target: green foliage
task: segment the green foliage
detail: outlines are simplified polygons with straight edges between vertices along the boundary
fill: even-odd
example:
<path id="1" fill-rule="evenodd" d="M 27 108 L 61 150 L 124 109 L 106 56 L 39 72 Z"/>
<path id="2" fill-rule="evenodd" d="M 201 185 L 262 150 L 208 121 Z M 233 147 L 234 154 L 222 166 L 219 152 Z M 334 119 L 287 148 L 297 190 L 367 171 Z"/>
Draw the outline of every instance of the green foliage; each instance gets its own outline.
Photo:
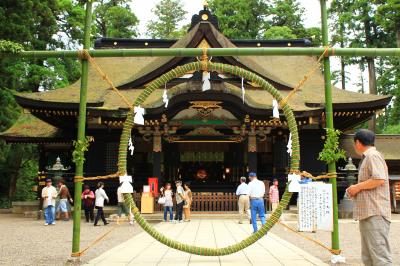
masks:
<path id="1" fill-rule="evenodd" d="M 400 4 L 399 0 L 376 0 L 374 1 L 378 6 L 376 14 L 376 19 L 377 23 L 385 29 L 387 33 L 396 35 L 397 47 L 400 47 Z"/>
<path id="2" fill-rule="evenodd" d="M 84 140 L 81 140 L 73 141 L 74 150 L 72 153 L 72 161 L 76 164 L 83 164 L 85 160 L 84 154 L 87 150 L 88 152 L 89 145 L 93 140 L 93 138 L 91 137 L 86 136 Z"/>
<path id="3" fill-rule="evenodd" d="M 137 37 L 138 33 L 137 28 L 139 21 L 135 15 L 132 11 L 129 5 L 130 1 L 124 0 L 100 0 L 94 9 L 94 23 L 96 26 L 96 32 L 98 36 L 105 37 L 124 38 L 128 38 Z"/>
<path id="4" fill-rule="evenodd" d="M 268 22 L 267 28 L 274 26 L 281 26 L 279 27 L 286 26 L 291 30 L 295 36 L 300 37 L 304 37 L 306 32 L 304 26 L 303 19 L 305 11 L 297 0 L 275 0 L 271 9 L 271 13 L 272 17 Z"/>
<path id="5" fill-rule="evenodd" d="M 183 5 L 181 0 L 161 0 L 155 7 L 152 11 L 157 17 L 157 20 L 151 21 L 147 24 L 147 33 L 153 38 L 172 39 L 181 37 L 185 32 L 178 29 L 178 23 L 184 19 L 187 12 L 183 9 Z"/>
<path id="6" fill-rule="evenodd" d="M 268 40 L 290 39 L 294 39 L 298 37 L 292 32 L 292 31 L 289 27 L 285 26 L 271 26 L 264 34 L 264 38 Z"/>
<path id="7" fill-rule="evenodd" d="M 23 51 L 23 46 L 21 45 L 20 44 L 5 40 L 0 40 L 0 52 L 4 52 L 15 53 Z"/>
<path id="8" fill-rule="evenodd" d="M 398 125 L 390 125 L 387 127 L 385 129 L 382 133 L 385 134 L 400 134 L 400 124 L 396 124 Z"/>
<path id="9" fill-rule="evenodd" d="M 218 18 L 220 28 L 224 35 L 232 39 L 254 39 L 260 37 L 264 26 L 265 20 L 269 13 L 269 8 L 267 1 L 259 0 L 210 0 L 209 5 L 210 9 Z"/>
<path id="10" fill-rule="evenodd" d="M 29 160 L 24 163 L 21 168 L 19 172 L 19 177 L 17 181 L 16 188 L 16 192 L 13 198 L 13 201 L 31 201 L 36 200 L 37 196 L 37 192 L 32 190 L 33 186 L 38 185 L 36 180 L 38 171 L 38 164 L 36 159 L 34 160 Z"/>
<path id="11" fill-rule="evenodd" d="M 331 128 L 326 128 L 326 138 L 323 149 L 319 154 L 318 160 L 323 161 L 327 164 L 334 163 L 340 160 L 341 159 L 346 159 L 346 154 L 344 150 L 340 148 L 339 147 L 339 138 L 341 133 L 339 130 L 329 129 Z"/>

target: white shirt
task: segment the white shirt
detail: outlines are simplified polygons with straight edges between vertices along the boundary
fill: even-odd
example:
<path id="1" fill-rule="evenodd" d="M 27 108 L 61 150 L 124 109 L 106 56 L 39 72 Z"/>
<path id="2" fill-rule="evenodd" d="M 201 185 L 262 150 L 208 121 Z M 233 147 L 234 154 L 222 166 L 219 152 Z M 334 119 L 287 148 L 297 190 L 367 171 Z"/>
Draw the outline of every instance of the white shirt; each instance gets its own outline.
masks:
<path id="1" fill-rule="evenodd" d="M 118 201 L 119 203 L 123 203 L 124 202 L 124 198 L 122 193 L 121 190 L 122 190 L 121 186 L 119 187 L 118 187 L 117 191 L 117 195 Z"/>
<path id="2" fill-rule="evenodd" d="M 238 186 L 236 191 L 236 195 L 248 195 L 250 194 L 250 190 L 248 185 L 244 182 L 242 183 Z"/>
<path id="3" fill-rule="evenodd" d="M 250 197 L 253 198 L 263 198 L 265 194 L 265 184 L 261 181 L 257 179 L 255 179 L 250 182 L 249 182 L 248 186 L 250 191 Z"/>
<path id="4" fill-rule="evenodd" d="M 95 206 L 100 207 L 104 207 L 104 200 L 106 199 L 108 202 L 108 197 L 104 189 L 100 188 L 95 191 Z"/>

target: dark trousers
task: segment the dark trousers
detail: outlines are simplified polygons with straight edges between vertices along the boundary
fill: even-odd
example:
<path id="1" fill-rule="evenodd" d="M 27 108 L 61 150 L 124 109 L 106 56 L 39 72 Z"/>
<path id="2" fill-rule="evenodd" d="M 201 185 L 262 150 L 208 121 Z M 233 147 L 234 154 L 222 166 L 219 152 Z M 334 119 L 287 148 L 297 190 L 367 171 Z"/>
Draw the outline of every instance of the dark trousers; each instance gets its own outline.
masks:
<path id="1" fill-rule="evenodd" d="M 94 220 L 94 206 L 84 206 L 86 205 L 83 206 L 86 220 L 86 222 L 89 222 L 89 218 L 92 223 Z"/>
<path id="2" fill-rule="evenodd" d="M 101 218 L 104 224 L 105 224 L 106 226 L 107 222 L 104 215 L 103 208 L 104 207 L 97 207 L 96 205 L 97 213 L 95 220 L 94 225 L 97 225 L 99 219 Z"/>
<path id="3" fill-rule="evenodd" d="M 176 205 L 176 211 L 175 220 L 179 220 L 180 221 L 182 220 L 182 216 L 183 210 L 184 202 L 182 202 Z"/>

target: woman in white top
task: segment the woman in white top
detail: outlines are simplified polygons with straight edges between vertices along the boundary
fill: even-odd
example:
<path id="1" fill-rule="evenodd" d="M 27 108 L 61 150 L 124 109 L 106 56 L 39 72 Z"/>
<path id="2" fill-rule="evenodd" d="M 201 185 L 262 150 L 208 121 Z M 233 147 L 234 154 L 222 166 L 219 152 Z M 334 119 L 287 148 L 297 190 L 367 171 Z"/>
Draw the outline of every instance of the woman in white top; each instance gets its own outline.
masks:
<path id="1" fill-rule="evenodd" d="M 95 192 L 95 207 L 97 210 L 97 214 L 95 219 L 94 226 L 97 226 L 98 220 L 101 218 L 104 224 L 105 225 L 109 224 L 108 223 L 105 218 L 103 210 L 105 199 L 108 203 L 109 201 L 109 199 L 106 193 L 103 188 L 104 188 L 104 184 L 103 182 L 99 182 L 97 185 L 98 188 L 97 189 Z"/>

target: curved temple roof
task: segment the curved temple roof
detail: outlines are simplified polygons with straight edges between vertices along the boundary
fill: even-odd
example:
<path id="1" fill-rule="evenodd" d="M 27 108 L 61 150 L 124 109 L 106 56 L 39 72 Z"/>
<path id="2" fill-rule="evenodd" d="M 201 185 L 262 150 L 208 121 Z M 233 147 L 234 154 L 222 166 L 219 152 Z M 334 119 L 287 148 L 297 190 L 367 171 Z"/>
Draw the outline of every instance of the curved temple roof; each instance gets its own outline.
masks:
<path id="1" fill-rule="evenodd" d="M 146 57 L 136 58 L 128 57 L 124 58 L 116 57 L 112 58 L 95 58 L 98 64 L 125 96 L 133 102 L 147 84 L 162 74 L 179 65 L 194 59 L 167 57 Z M 299 82 L 316 63 L 316 58 L 311 56 L 267 56 L 261 57 L 249 56 L 215 58 L 211 60 L 240 66 L 257 73 L 279 89 L 284 96 Z M 19 104 L 27 108 L 37 107 L 44 108 L 77 108 L 79 103 L 79 95 L 80 79 L 70 86 L 52 91 L 33 93 L 20 93 L 15 96 Z M 91 65 L 89 72 L 88 108 L 106 111 L 113 111 L 127 108 L 126 104 L 110 89 L 108 85 L 95 71 Z M 296 112 L 304 112 L 324 109 L 324 80 L 321 72 L 317 71 L 288 102 Z M 177 48 L 190 47 L 198 47 L 205 40 L 210 47 L 236 47 L 233 43 L 214 27 L 210 22 L 202 21 L 195 26 L 183 37 L 170 47 Z M 384 108 L 390 102 L 390 96 L 370 95 L 345 91 L 333 87 L 333 103 L 335 109 L 357 110 L 361 108 L 376 110 Z M 267 92 L 246 84 L 246 105 L 259 109 L 272 109 L 272 98 Z M 170 98 L 189 91 L 193 91 L 192 82 L 180 79 L 181 83 L 173 85 L 169 92 Z M 149 97 L 144 106 L 146 108 L 157 108 L 162 107 L 162 87 Z M 222 92 L 242 97 L 238 82 L 226 81 L 221 82 L 226 89 Z"/>

